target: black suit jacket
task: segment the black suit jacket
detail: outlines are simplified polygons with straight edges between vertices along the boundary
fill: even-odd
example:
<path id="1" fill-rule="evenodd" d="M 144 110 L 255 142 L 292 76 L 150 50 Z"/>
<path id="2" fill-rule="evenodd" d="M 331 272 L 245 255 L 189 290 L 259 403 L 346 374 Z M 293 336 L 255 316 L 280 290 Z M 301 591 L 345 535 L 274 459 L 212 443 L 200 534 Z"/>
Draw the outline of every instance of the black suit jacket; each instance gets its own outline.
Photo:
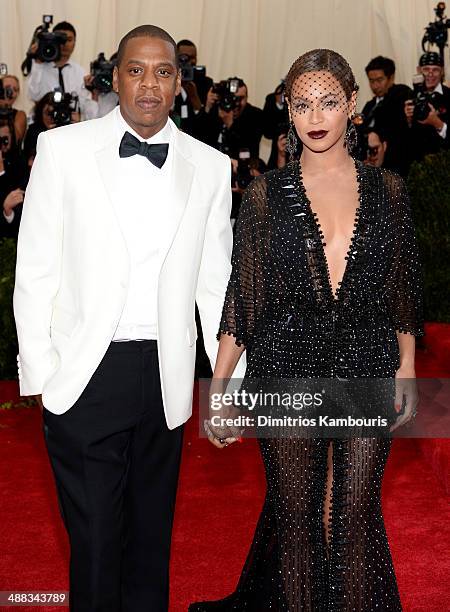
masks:
<path id="1" fill-rule="evenodd" d="M 413 94 L 412 90 L 408 86 L 401 84 L 396 84 L 391 87 L 384 98 L 377 105 L 375 96 L 371 101 L 367 102 L 362 111 L 368 128 L 379 128 L 385 134 L 387 142 L 387 148 L 384 166 L 401 174 L 406 176 L 410 162 L 409 144 L 407 131 L 408 127 L 404 111 L 404 105 L 405 101 L 412 98 Z"/>
<path id="2" fill-rule="evenodd" d="M 209 113 L 202 111 L 198 114 L 197 120 L 198 132 L 197 137 L 204 142 L 220 150 L 221 148 L 219 141 L 219 136 L 222 132 L 223 142 L 227 143 L 227 149 L 225 152 L 231 157 L 237 159 L 239 155 L 239 150 L 243 148 L 248 148 L 252 158 L 258 158 L 260 142 L 263 134 L 263 111 L 259 108 L 247 103 L 240 116 L 235 120 L 229 129 L 224 128 L 223 122 L 218 115 L 217 107 L 213 108 Z"/>
<path id="3" fill-rule="evenodd" d="M 177 115 L 178 115 L 180 128 L 185 132 L 195 137 L 198 135 L 197 120 L 197 112 L 196 114 L 188 97 L 184 102 L 181 92 L 175 99 L 174 110 Z M 213 81 L 210 77 L 206 76 L 205 77 L 196 79 L 195 82 L 200 100 L 203 105 L 205 105 L 208 92 L 213 85 Z"/>
<path id="4" fill-rule="evenodd" d="M 433 126 L 423 125 L 414 121 L 408 131 L 408 148 L 410 157 L 410 161 L 419 161 L 423 159 L 425 155 L 436 153 L 450 148 L 450 89 L 443 84 L 443 94 L 437 109 L 439 116 L 447 125 L 447 130 L 446 137 L 442 138 Z"/>

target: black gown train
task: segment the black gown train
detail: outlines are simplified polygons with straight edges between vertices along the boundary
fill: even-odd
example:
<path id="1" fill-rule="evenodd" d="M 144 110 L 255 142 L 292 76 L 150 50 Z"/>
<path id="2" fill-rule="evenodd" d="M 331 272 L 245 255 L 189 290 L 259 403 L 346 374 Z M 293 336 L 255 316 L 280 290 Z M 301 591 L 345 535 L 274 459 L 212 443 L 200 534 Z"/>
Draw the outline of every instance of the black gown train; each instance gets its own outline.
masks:
<path id="1" fill-rule="evenodd" d="M 359 191 L 359 202 L 344 275 L 337 292 L 333 295 L 320 225 L 305 192 L 299 162 L 292 162 L 282 169 L 270 172 L 252 182 L 245 195 L 237 225 L 231 273 L 219 333 L 228 333 L 247 348 L 247 378 L 393 378 L 399 366 L 399 350 L 396 331 L 423 336 L 421 271 L 407 192 L 403 180 L 394 173 L 356 163 Z M 381 483 L 391 444 L 389 437 L 337 439 L 259 438 L 267 482 L 265 502 L 245 565 L 235 592 L 221 601 L 192 603 L 189 612 L 222 611 L 332 612 L 337 611 L 374 612 L 398 612 L 402 609 L 381 509 Z M 333 464 L 328 544 L 323 525 L 328 445 L 332 444 Z"/>

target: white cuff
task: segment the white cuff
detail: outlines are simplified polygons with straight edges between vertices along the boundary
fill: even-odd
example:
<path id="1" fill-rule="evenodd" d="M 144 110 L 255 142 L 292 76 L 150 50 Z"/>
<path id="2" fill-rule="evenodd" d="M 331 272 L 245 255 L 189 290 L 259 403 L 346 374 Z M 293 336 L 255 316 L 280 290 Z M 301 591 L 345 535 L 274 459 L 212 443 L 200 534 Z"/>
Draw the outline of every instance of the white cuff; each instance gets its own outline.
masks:
<path id="1" fill-rule="evenodd" d="M 15 215 L 15 213 L 13 209 L 8 217 L 3 210 L 3 215 L 6 220 L 8 223 L 12 223 L 14 219 Z"/>
<path id="2" fill-rule="evenodd" d="M 444 139 L 445 139 L 447 134 L 447 125 L 445 122 L 440 130 L 438 130 L 438 135 Z"/>

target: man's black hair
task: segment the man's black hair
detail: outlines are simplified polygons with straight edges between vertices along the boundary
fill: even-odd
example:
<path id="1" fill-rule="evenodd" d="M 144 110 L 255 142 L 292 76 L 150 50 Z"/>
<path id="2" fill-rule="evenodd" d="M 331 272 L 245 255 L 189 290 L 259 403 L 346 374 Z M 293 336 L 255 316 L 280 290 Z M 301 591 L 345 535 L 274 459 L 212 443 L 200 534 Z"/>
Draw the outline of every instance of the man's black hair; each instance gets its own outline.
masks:
<path id="1" fill-rule="evenodd" d="M 123 58 L 127 42 L 131 39 L 141 37 L 157 38 L 170 43 L 173 48 L 176 66 L 179 67 L 177 46 L 175 41 L 168 32 L 157 26 L 153 25 L 142 25 L 130 30 L 121 40 L 117 52 L 117 66 L 119 66 Z"/>
<path id="2" fill-rule="evenodd" d="M 61 30 L 65 31 L 69 31 L 73 33 L 76 39 L 76 31 L 73 25 L 66 21 L 62 21 L 57 24 L 53 27 L 53 31 L 61 31 Z"/>
<path id="3" fill-rule="evenodd" d="M 379 70 L 383 71 L 386 77 L 389 77 L 395 74 L 395 63 L 392 59 L 385 57 L 381 56 L 377 56 L 371 60 L 365 68 L 365 71 L 368 76 L 368 71 Z"/>
<path id="4" fill-rule="evenodd" d="M 179 50 L 181 46 L 192 46 L 196 48 L 196 45 L 191 40 L 187 39 L 183 39 L 178 42 L 177 43 L 177 49 Z"/>
<path id="5" fill-rule="evenodd" d="M 376 134 L 382 143 L 387 141 L 386 131 L 379 127 L 371 127 L 373 128 L 368 128 L 366 132 L 367 136 L 371 133 L 372 133 Z"/>

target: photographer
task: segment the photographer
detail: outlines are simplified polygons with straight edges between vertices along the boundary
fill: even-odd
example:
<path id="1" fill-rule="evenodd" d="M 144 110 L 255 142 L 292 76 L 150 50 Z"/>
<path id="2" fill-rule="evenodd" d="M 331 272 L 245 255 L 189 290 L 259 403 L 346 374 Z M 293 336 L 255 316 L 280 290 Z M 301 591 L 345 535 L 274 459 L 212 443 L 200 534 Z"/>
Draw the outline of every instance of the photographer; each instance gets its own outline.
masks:
<path id="1" fill-rule="evenodd" d="M 36 150 L 36 145 L 39 134 L 44 131 L 79 121 L 79 113 L 76 112 L 76 107 L 72 108 L 69 105 L 74 103 L 63 98 L 58 103 L 59 92 L 48 92 L 42 99 L 35 104 L 32 115 L 33 121 L 29 127 L 26 135 L 23 148 L 26 159 L 33 155 Z"/>
<path id="2" fill-rule="evenodd" d="M 251 158 L 259 158 L 259 148 L 263 130 L 263 111 L 249 103 L 247 86 L 242 79 L 235 77 L 216 84 L 209 90 L 204 109 L 198 114 L 197 121 L 198 130 L 197 137 L 206 143 L 222 151 L 234 159 L 238 159 L 240 149 L 249 149 Z"/>
<path id="3" fill-rule="evenodd" d="M 0 216 L 0 237 L 17 237 L 21 214 L 22 203 L 24 196 L 24 192 L 29 174 L 26 163 L 17 146 L 14 141 L 13 129 L 9 123 L 0 121 L 0 202 L 2 206 L 2 213 Z"/>
<path id="4" fill-rule="evenodd" d="M 289 120 L 287 105 L 284 98 L 284 79 L 277 87 L 274 92 L 266 96 L 265 103 L 263 110 L 263 133 L 266 138 L 272 141 L 271 152 L 268 163 L 269 168 L 274 168 L 279 167 L 278 160 L 280 153 L 280 147 L 279 142 L 283 135 L 286 136 L 288 130 Z"/>
<path id="5" fill-rule="evenodd" d="M 387 139 L 383 131 L 379 128 L 369 128 L 367 136 L 367 155 L 364 164 L 375 167 L 385 167 L 385 159 L 388 147 Z"/>
<path id="6" fill-rule="evenodd" d="M 95 117 L 99 107 L 93 102 L 91 95 L 86 89 L 84 80 L 85 70 L 78 64 L 70 59 L 75 47 L 76 39 L 76 30 L 70 23 L 63 21 L 54 26 L 53 33 L 61 34 L 65 42 L 60 42 L 60 58 L 54 62 L 45 62 L 35 56 L 39 46 L 39 42 L 34 42 L 30 48 L 30 53 L 33 58 L 31 72 L 28 78 L 28 96 L 32 101 L 37 102 L 48 92 L 58 88 L 64 93 L 76 93 L 80 102 L 80 109 L 84 119 L 89 119 Z"/>
<path id="7" fill-rule="evenodd" d="M 0 120 L 8 120 L 14 127 L 15 140 L 19 145 L 23 141 L 27 128 L 27 120 L 26 113 L 13 107 L 20 93 L 20 84 L 18 78 L 13 75 L 0 73 Z M 7 67 L 4 64 L 2 66 Z"/>
<path id="8" fill-rule="evenodd" d="M 204 66 L 197 66 L 197 49 L 194 43 L 186 38 L 177 43 L 177 48 L 182 78 L 180 94 L 175 99 L 174 110 L 179 119 L 179 124 L 182 130 L 194 136 L 196 135 L 196 117 L 205 105 L 208 92 L 213 84 L 212 79 L 206 75 L 206 70 Z"/>
<path id="9" fill-rule="evenodd" d="M 412 96 L 412 90 L 405 84 L 395 84 L 395 64 L 392 59 L 378 55 L 370 61 L 365 69 L 374 97 L 366 103 L 362 111 L 364 118 L 364 130 L 376 129 L 382 131 L 388 144 L 384 166 L 404 175 L 408 172 L 408 152 L 406 148 L 405 132 L 407 128 L 404 113 L 404 102 Z"/>
<path id="10" fill-rule="evenodd" d="M 414 98 L 407 100 L 404 105 L 404 111 L 408 126 L 408 145 L 410 153 L 410 161 L 421 160 L 425 155 L 438 152 L 443 149 L 448 149 L 450 137 L 448 126 L 450 107 L 450 89 L 441 83 L 444 74 L 443 61 L 438 53 L 429 51 L 422 54 L 419 61 L 418 72 L 420 76 L 421 82 L 414 85 Z"/>
<path id="11" fill-rule="evenodd" d="M 114 66 L 116 63 L 117 53 L 112 54 L 108 62 L 105 58 L 104 53 L 100 53 L 95 61 L 91 63 L 91 74 L 84 76 L 85 88 L 91 92 L 92 100 L 92 114 L 96 117 L 102 117 L 109 113 L 118 103 L 118 94 L 112 89 L 113 71 Z"/>

